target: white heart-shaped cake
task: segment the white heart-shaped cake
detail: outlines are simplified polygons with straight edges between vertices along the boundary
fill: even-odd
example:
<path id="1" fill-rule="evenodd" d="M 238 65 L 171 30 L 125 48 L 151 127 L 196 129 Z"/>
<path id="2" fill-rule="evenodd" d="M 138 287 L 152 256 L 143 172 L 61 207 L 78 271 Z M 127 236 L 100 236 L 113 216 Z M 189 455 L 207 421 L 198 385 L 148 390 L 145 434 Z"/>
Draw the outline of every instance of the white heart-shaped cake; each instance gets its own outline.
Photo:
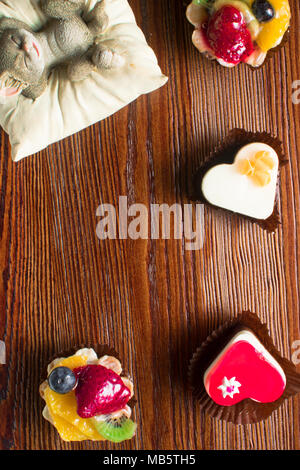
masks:
<path id="1" fill-rule="evenodd" d="M 201 185 L 201 190 L 204 197 L 208 203 L 252 218 L 263 220 L 269 218 L 272 214 L 274 209 L 279 165 L 279 159 L 275 150 L 270 146 L 261 142 L 254 142 L 244 146 L 238 151 L 232 164 L 219 164 L 209 168 L 202 178 Z"/>

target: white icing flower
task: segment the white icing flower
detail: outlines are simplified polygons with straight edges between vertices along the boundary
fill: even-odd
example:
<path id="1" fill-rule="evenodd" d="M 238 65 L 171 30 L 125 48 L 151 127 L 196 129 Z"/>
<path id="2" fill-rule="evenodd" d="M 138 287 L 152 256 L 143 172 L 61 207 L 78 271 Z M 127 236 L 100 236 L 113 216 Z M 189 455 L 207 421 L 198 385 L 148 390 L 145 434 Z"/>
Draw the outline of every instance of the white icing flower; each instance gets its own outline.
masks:
<path id="1" fill-rule="evenodd" d="M 239 387 L 241 387 L 241 385 L 238 381 L 237 382 L 235 377 L 233 377 L 229 380 L 228 381 L 227 377 L 224 377 L 222 385 L 219 386 L 218 389 L 222 390 L 223 398 L 225 398 L 228 396 L 233 399 L 233 395 L 239 393 Z"/>

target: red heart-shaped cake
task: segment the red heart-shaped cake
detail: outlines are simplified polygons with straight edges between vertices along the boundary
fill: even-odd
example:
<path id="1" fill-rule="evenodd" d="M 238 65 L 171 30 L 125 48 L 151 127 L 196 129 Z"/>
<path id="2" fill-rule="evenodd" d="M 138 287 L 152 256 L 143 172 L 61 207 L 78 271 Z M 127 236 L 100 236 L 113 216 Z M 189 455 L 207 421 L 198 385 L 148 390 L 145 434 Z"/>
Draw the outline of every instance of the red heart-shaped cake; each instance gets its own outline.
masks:
<path id="1" fill-rule="evenodd" d="M 261 403 L 267 403 L 274 402 L 282 396 L 286 386 L 286 376 L 281 366 L 266 349 L 252 332 L 248 330 L 244 330 L 239 332 L 235 335 L 212 363 L 206 371 L 204 375 L 204 382 L 205 388 L 209 396 L 218 404 L 224 406 L 231 406 L 243 400 L 248 398 Z"/>
<path id="2" fill-rule="evenodd" d="M 124 408 L 129 400 L 131 395 L 130 391 L 124 384 L 120 376 L 113 371 L 101 365 L 89 365 L 73 369 L 78 382 L 75 392 L 77 403 L 77 412 L 80 417 L 85 418 L 90 418 L 97 415 L 102 415 L 109 414 Z"/>

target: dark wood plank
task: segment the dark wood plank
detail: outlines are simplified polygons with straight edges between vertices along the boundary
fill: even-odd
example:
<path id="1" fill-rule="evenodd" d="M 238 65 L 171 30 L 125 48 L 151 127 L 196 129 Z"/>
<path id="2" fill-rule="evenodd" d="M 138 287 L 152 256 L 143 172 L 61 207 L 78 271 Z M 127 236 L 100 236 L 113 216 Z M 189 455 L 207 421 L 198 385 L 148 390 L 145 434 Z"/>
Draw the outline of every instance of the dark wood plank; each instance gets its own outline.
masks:
<path id="1" fill-rule="evenodd" d="M 186 2 L 175 0 L 156 1 L 132 0 L 131 5 L 148 40 L 156 52 L 162 69 L 171 78 L 164 88 L 141 98 L 109 119 L 55 145 L 37 155 L 15 164 L 11 162 L 7 135 L 1 133 L 0 186 L 0 269 L 0 338 L 6 342 L 8 366 L 0 366 L 0 449 L 111 449 L 116 447 L 107 443 L 65 444 L 41 417 L 42 403 L 38 395 L 38 386 L 49 358 L 58 351 L 80 343 L 108 342 L 118 350 L 125 366 L 135 379 L 137 403 L 135 414 L 139 426 L 136 438 L 117 447 L 123 449 L 300 449 L 300 397 L 291 399 L 264 423 L 240 427 L 215 421 L 202 415 L 187 389 L 187 364 L 194 350 L 212 329 L 244 309 L 255 310 L 268 325 L 277 346 L 286 357 L 291 357 L 293 341 L 300 339 L 299 294 L 300 213 L 299 200 L 300 105 L 292 104 L 292 83 L 300 78 L 300 68 L 298 59 L 300 16 L 297 0 L 292 0 L 293 16 L 290 43 L 257 72 L 243 66 L 233 70 L 226 70 L 201 58 L 191 43 L 192 28 L 185 19 Z M 189 202 L 192 175 L 207 153 L 232 127 L 243 127 L 248 130 L 265 130 L 280 136 L 290 162 L 282 172 L 280 202 L 283 223 L 275 235 L 269 235 L 252 223 L 216 213 L 208 208 L 203 209 L 205 241 L 200 251 L 186 251 L 182 240 L 117 240 L 99 241 L 96 236 L 96 209 L 100 203 L 118 204 L 119 195 L 127 195 L 129 203 L 143 203 L 149 208 L 151 203 L 183 204 Z"/>

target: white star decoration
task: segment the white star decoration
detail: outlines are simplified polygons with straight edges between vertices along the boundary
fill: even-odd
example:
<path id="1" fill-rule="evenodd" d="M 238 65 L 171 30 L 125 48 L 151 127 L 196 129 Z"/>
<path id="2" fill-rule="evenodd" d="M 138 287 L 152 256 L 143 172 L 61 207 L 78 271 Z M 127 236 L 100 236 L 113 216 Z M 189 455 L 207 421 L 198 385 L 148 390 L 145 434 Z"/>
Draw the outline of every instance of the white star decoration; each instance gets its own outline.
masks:
<path id="1" fill-rule="evenodd" d="M 239 387 L 241 387 L 241 385 L 237 380 L 236 382 L 236 377 L 232 377 L 229 381 L 227 378 L 228 377 L 224 377 L 222 385 L 219 386 L 218 389 L 222 390 L 223 398 L 225 398 L 228 396 L 233 399 L 233 395 L 237 393 L 241 393 L 239 391 Z"/>

